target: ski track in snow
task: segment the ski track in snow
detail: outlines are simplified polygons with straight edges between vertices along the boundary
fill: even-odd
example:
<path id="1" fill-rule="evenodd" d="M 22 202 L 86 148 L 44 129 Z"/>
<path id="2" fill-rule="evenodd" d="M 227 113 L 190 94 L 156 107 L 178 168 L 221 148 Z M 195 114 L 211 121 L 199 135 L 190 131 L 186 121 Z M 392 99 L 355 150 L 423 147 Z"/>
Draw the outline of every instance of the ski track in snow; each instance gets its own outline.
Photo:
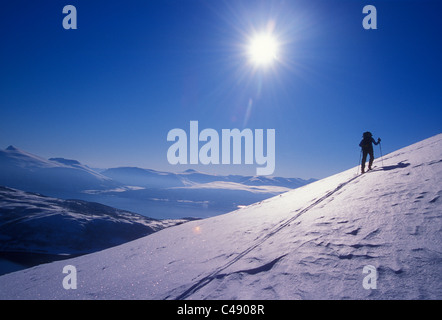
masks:
<path id="1" fill-rule="evenodd" d="M 238 261 L 255 249 L 270 238 L 288 226 L 299 217 L 330 197 L 342 188 L 359 177 L 357 176 L 351 178 L 347 181 L 341 184 L 336 188 L 314 202 L 304 209 L 294 211 L 295 215 L 274 228 L 268 233 L 259 239 L 255 241 L 255 243 L 239 254 L 233 259 L 228 262 L 200 280 L 187 290 L 175 298 L 179 300 L 185 299 L 209 283 L 215 278 L 220 278 L 220 272 L 224 270 Z M 253 272 L 245 270 L 239 271 L 253 274 L 257 271 L 267 271 L 278 261 L 286 255 L 284 254 L 261 267 L 252 269 Z"/>

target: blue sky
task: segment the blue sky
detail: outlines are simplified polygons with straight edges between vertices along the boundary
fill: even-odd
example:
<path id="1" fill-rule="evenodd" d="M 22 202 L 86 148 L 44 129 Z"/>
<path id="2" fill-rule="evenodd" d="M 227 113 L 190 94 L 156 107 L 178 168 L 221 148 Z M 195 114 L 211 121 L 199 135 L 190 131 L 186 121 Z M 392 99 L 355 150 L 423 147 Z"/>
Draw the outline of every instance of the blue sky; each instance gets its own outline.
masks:
<path id="1" fill-rule="evenodd" d="M 189 121 L 198 119 L 200 129 L 276 129 L 276 176 L 322 178 L 357 165 L 359 157 L 359 142 L 362 132 L 368 130 L 381 137 L 384 154 L 442 132 L 442 37 L 441 1 L 256 1 L 225 0 L 79 1 L 17 1 L 0 3 L 0 147 L 5 148 L 10 144 L 45 157 L 62 157 L 75 159 L 93 167 L 135 166 L 160 170 L 179 171 L 192 168 L 212 173 L 231 174 L 255 174 L 256 165 L 173 166 L 168 164 L 166 154 L 171 143 L 165 140 L 170 129 L 179 128 L 189 131 Z M 280 59 L 271 68 L 253 69 L 246 54 L 248 40 L 254 32 L 264 30 L 271 22 L 274 26 L 273 32 L 281 40 Z M 77 7 L 78 30 L 64 30 L 62 9 L 67 3 Z M 376 5 L 378 30 L 364 30 L 362 8 L 368 4 Z"/>

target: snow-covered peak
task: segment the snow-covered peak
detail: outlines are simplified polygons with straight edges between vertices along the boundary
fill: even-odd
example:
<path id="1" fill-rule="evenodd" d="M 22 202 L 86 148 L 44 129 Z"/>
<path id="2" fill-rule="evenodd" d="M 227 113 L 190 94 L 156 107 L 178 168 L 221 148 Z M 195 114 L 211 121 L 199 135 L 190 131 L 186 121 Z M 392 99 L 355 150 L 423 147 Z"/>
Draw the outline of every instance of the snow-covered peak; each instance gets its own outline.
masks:
<path id="1" fill-rule="evenodd" d="M 3 167 L 8 166 L 14 166 L 24 168 L 47 168 L 58 167 L 63 166 L 43 158 L 20 149 L 14 146 L 10 145 L 4 150 L 0 150 L 0 163 Z"/>
<path id="2" fill-rule="evenodd" d="M 442 134 L 433 137 L 387 155 L 382 160 L 376 159 L 374 171 L 358 176 L 356 167 L 327 178 L 227 214 L 162 230 L 149 236 L 106 250 L 66 261 L 56 262 L 0 277 L 0 299 L 250 299 L 442 299 L 441 251 L 442 243 Z M 64 265 L 76 266 L 78 286 L 76 290 L 65 290 L 62 285 Z M 363 281 L 367 274 L 363 273 L 367 266 L 377 274 L 375 288 L 366 288 Z"/>
<path id="3" fill-rule="evenodd" d="M 43 193 L 57 196 L 61 193 L 66 192 L 77 192 L 90 189 L 109 189 L 114 188 L 120 185 L 109 178 L 96 172 L 88 167 L 75 160 L 71 160 L 60 158 L 46 159 L 15 147 L 10 146 L 4 150 L 0 150 L 0 185 L 2 185 L 27 191 Z"/>
<path id="4" fill-rule="evenodd" d="M 8 146 L 5 150 L 10 151 L 18 151 L 20 150 L 12 145 Z"/>

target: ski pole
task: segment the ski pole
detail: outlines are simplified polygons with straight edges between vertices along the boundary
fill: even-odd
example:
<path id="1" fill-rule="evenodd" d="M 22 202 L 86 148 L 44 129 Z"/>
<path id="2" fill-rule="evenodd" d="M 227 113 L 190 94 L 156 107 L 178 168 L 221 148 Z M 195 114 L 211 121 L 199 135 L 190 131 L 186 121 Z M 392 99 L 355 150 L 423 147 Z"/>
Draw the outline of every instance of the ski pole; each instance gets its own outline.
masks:
<path id="1" fill-rule="evenodd" d="M 380 152 L 381 156 L 382 166 L 384 167 L 383 159 L 383 155 L 382 151 L 381 142 L 379 141 Z"/>
<path id="2" fill-rule="evenodd" d="M 359 175 L 359 168 L 361 164 L 362 158 L 362 150 L 361 148 L 359 160 L 357 168 L 357 175 Z"/>

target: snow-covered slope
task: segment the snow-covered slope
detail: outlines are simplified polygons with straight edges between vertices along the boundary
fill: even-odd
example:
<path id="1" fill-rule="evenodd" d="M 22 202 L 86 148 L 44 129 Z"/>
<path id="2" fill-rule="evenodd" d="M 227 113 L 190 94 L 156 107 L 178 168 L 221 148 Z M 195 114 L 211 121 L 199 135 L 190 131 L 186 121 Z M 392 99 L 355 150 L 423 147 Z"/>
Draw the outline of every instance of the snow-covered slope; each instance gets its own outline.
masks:
<path id="1" fill-rule="evenodd" d="M 106 190 L 116 188 L 122 185 L 105 176 L 98 173 L 75 160 L 71 160 L 60 158 L 55 158 L 47 160 L 40 157 L 19 149 L 13 146 L 10 146 L 4 150 L 0 150 L 0 185 L 18 189 L 26 191 L 37 192 L 54 196 L 62 196 L 69 195 L 91 189 L 96 190 Z"/>
<path id="2" fill-rule="evenodd" d="M 64 200 L 0 186 L 0 252 L 26 252 L 54 254 L 80 254 L 93 252 L 130 241 L 174 225 L 186 222 L 186 220 L 157 220 L 145 217 L 134 213 L 113 208 L 97 203 L 75 200 Z"/>
<path id="3" fill-rule="evenodd" d="M 355 168 L 227 214 L 203 220 L 195 221 L 162 230 L 146 237 L 113 248 L 66 261 L 51 263 L 0 277 L 0 299 L 343 299 L 442 299 L 442 134 L 435 136 L 385 156 L 382 163 L 376 159 L 374 171 L 357 176 Z M 63 267 L 68 264 L 77 267 L 77 289 L 67 291 L 63 287 Z M 363 282 L 366 275 L 363 271 L 366 265 L 372 265 L 377 273 L 376 289 L 364 289 Z"/>
<path id="4" fill-rule="evenodd" d="M 286 192 L 292 189 L 284 187 L 269 185 L 259 185 L 255 186 L 232 182 L 218 181 L 213 182 L 198 184 L 185 187 L 177 187 L 172 189 L 179 190 L 211 190 L 219 192 L 223 190 L 232 191 L 243 191 L 251 193 L 255 193 L 271 194 L 275 195 Z"/>

